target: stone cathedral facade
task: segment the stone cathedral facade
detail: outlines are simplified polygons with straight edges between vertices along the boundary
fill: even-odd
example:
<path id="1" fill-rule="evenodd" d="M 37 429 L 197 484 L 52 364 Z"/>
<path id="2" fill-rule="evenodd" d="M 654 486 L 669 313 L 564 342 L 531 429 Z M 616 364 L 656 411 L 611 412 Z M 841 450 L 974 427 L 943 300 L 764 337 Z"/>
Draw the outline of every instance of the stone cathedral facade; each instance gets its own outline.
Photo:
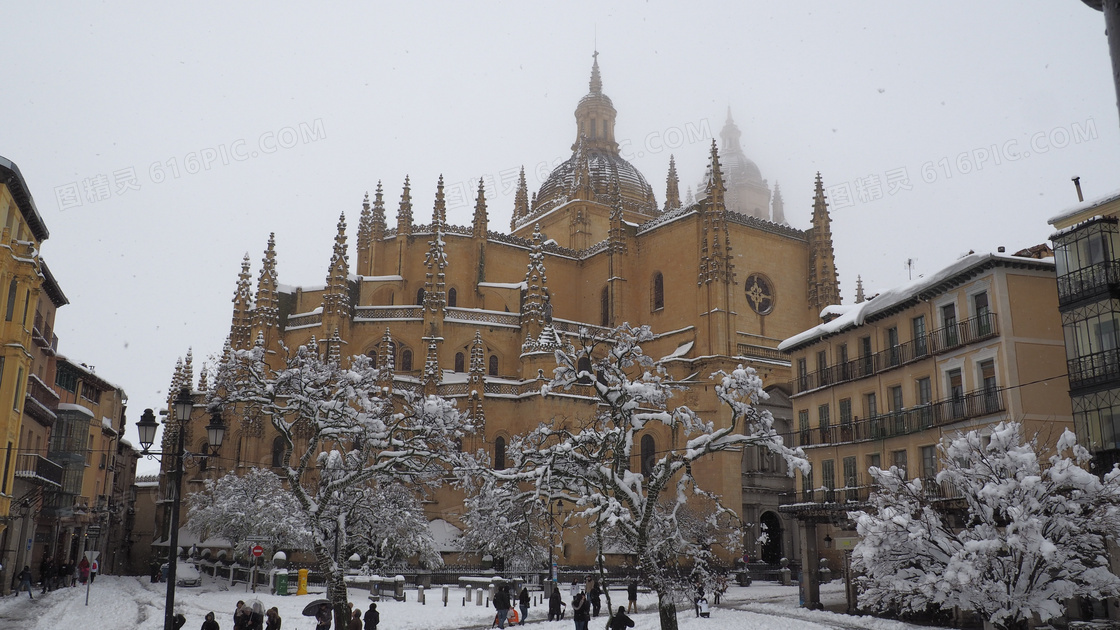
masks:
<path id="1" fill-rule="evenodd" d="M 531 197 L 522 171 L 509 233 L 494 229 L 481 183 L 470 226 L 447 224 L 442 178 L 421 195 L 407 178 L 397 200 L 378 183 L 372 199 L 366 195 L 353 233 L 344 216 L 339 219 L 333 252 L 324 252 L 325 285 L 287 288 L 276 275 L 276 263 L 284 248 L 270 237 L 254 288 L 250 258 L 246 256 L 236 286 L 230 344 L 245 349 L 261 338 L 269 350 L 316 342 L 324 352 L 371 355 L 381 368 L 391 365 L 394 388 L 444 395 L 480 420 L 482 428 L 463 448 L 488 450 L 495 466 L 503 466 L 508 440 L 546 421 L 577 422 L 595 414 L 595 399 L 577 388 L 563 396 L 540 396 L 541 384 L 553 374 L 555 345 L 584 327 L 599 331 L 624 323 L 650 325 L 657 339 L 643 348 L 650 357 L 663 357 L 671 378 L 688 387 L 673 404 L 685 404 L 713 422 L 725 422 L 729 413 L 718 404 L 710 374 L 744 364 L 756 367 L 767 386 L 783 386 L 791 379 L 789 358 L 776 349 L 780 341 L 819 323 L 822 308 L 840 302 L 827 206 L 818 174 L 810 229 L 802 231 L 771 219 L 729 209 L 726 191 L 782 213 L 780 197 L 773 203 L 764 182 L 728 182 L 714 141 L 709 154 L 708 174 L 695 202 L 682 204 L 675 165 L 670 157 L 664 200 L 660 204 L 645 176 L 620 156 L 615 137 L 616 110 L 605 92 L 596 59 L 588 93 L 577 104 L 571 158 L 558 166 Z M 784 468 L 754 453 L 722 454 L 696 471 L 704 488 L 722 495 L 727 506 L 740 507 L 746 524 L 766 523 L 774 541 L 768 551 L 755 546 L 756 532 L 747 534 L 750 556 L 796 557 L 792 524 L 777 515 L 778 493 L 793 490 Z M 192 484 L 223 474 L 230 466 L 275 466 L 275 437 L 268 428 L 235 426 L 227 434 L 220 465 L 197 474 Z M 463 497 L 440 492 L 427 506 L 430 520 L 457 525 Z M 580 537 L 568 532 L 556 551 L 563 565 L 589 565 L 594 557 Z M 634 467 L 675 438 L 653 427 L 634 454 Z M 745 169 L 736 129 L 730 140 L 725 127 L 724 143 L 737 160 L 733 175 Z M 190 376 L 179 370 L 176 383 L 189 382 Z M 202 417 L 192 435 L 204 436 Z M 787 400 L 778 388 L 773 401 Z"/>

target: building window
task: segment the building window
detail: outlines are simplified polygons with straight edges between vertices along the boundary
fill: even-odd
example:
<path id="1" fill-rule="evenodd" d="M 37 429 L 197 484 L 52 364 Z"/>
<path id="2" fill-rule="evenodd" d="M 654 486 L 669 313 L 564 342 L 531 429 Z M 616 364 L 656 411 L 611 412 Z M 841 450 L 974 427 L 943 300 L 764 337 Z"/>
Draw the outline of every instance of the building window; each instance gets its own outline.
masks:
<path id="1" fill-rule="evenodd" d="M 829 459 L 822 462 L 822 485 L 825 490 L 825 495 L 824 500 L 831 502 L 835 501 L 835 473 L 834 460 Z"/>
<path id="2" fill-rule="evenodd" d="M 577 384 L 584 385 L 590 385 L 592 382 L 592 365 L 588 357 L 584 356 L 579 358 L 577 362 L 577 372 L 579 375 L 577 379 Z"/>
<path id="3" fill-rule="evenodd" d="M 87 382 L 82 382 L 81 387 L 81 397 L 98 405 L 100 401 L 101 391 Z"/>
<path id="4" fill-rule="evenodd" d="M 937 457 L 936 446 L 931 445 L 921 447 L 921 472 L 922 478 L 929 484 L 933 484 L 937 474 Z"/>
<path id="5" fill-rule="evenodd" d="M 809 410 L 798 410 L 798 429 L 800 433 L 800 444 L 802 446 L 811 444 L 811 439 L 809 421 Z"/>
<path id="6" fill-rule="evenodd" d="M 490 355 L 488 362 L 488 374 L 491 376 L 498 376 L 498 359 L 496 355 Z"/>
<path id="7" fill-rule="evenodd" d="M 978 337 L 982 337 L 992 334 L 992 328 L 991 316 L 987 292 L 982 292 L 973 296 L 973 302 L 976 320 L 976 333 Z"/>
<path id="8" fill-rule="evenodd" d="M 459 352 L 455 354 L 454 365 L 454 372 L 465 372 L 465 360 L 464 353 Z"/>
<path id="9" fill-rule="evenodd" d="M 851 370 L 850 370 L 847 344 L 840 344 L 837 348 L 837 364 L 841 370 L 840 378 L 844 381 L 851 379 Z"/>
<path id="10" fill-rule="evenodd" d="M 852 427 L 852 406 L 850 398 L 840 399 L 838 404 L 839 410 L 839 418 L 841 430 L 840 440 L 844 442 L 853 440 Z"/>
<path id="11" fill-rule="evenodd" d="M 656 461 L 656 454 L 655 441 L 652 435 L 646 434 L 640 439 L 640 468 L 643 475 L 649 476 L 653 471 L 654 465 Z"/>
<path id="12" fill-rule="evenodd" d="M 867 467 L 870 468 L 874 467 L 881 469 L 881 459 L 879 453 L 875 453 L 867 455 Z"/>
<path id="13" fill-rule="evenodd" d="M 652 310 L 655 311 L 660 310 L 664 308 L 664 282 L 662 272 L 656 272 L 653 277 L 652 284 Z"/>
<path id="14" fill-rule="evenodd" d="M 798 391 L 804 391 L 809 389 L 807 374 L 806 358 L 797 358 L 797 365 Z"/>
<path id="15" fill-rule="evenodd" d="M 891 386 L 889 389 L 891 411 L 893 415 L 894 423 L 894 434 L 901 435 L 907 433 L 906 420 L 906 415 L 902 413 L 904 408 L 903 401 L 903 394 L 901 386 Z"/>
<path id="16" fill-rule="evenodd" d="M 885 437 L 885 429 L 883 425 L 883 419 L 878 416 L 876 393 L 872 392 L 864 395 L 864 408 L 865 420 L 869 421 L 870 425 L 870 437 L 875 438 Z"/>
<path id="17" fill-rule="evenodd" d="M 965 409 L 964 398 L 964 389 L 961 369 L 953 369 L 946 373 L 947 382 L 951 400 L 951 404 L 950 411 L 953 418 L 960 418 L 964 416 Z"/>
<path id="18" fill-rule="evenodd" d="M 899 335 L 897 327 L 891 327 L 886 330 L 887 336 L 887 345 L 889 349 L 889 356 L 890 366 L 896 366 L 900 364 L 901 360 L 901 356 L 899 344 Z"/>
<path id="19" fill-rule="evenodd" d="M 0 494 L 8 494 L 8 482 L 13 448 L 13 444 L 9 441 L 7 445 L 3 472 L 2 483 L 0 483 Z"/>
<path id="20" fill-rule="evenodd" d="M 985 413 L 994 413 L 1000 410 L 999 398 L 999 394 L 997 385 L 994 360 L 986 360 L 979 363 L 980 380 L 984 398 Z"/>
<path id="21" fill-rule="evenodd" d="M 457 303 L 457 290 L 454 288 L 449 288 L 447 295 L 447 303 L 448 307 L 456 307 Z"/>
<path id="22" fill-rule="evenodd" d="M 933 421 L 933 413 L 930 404 L 932 400 L 931 381 L 929 377 L 924 377 L 916 380 L 916 390 L 917 404 L 919 405 L 918 418 L 922 429 L 932 427 Z"/>
<path id="23" fill-rule="evenodd" d="M 406 349 L 402 351 L 401 360 L 401 369 L 406 372 L 410 371 L 414 368 L 412 367 L 413 361 L 413 355 L 411 349 Z"/>
<path id="24" fill-rule="evenodd" d="M 609 287 L 603 287 L 600 297 L 600 306 L 601 314 L 600 318 L 602 326 L 606 327 L 610 325 L 610 310 Z"/>
<path id="25" fill-rule="evenodd" d="M 494 466 L 495 470 L 504 470 L 506 467 L 506 439 L 500 436 L 495 439 L 494 446 Z"/>
<path id="26" fill-rule="evenodd" d="M 818 420 L 822 443 L 828 443 L 832 442 L 830 432 L 830 411 L 828 403 L 818 406 Z"/>
<path id="27" fill-rule="evenodd" d="M 891 454 L 891 465 L 899 470 L 900 478 L 905 479 L 907 478 L 906 471 L 907 473 L 907 453 L 905 449 L 893 451 Z"/>
<path id="28" fill-rule="evenodd" d="M 818 374 L 818 378 L 819 386 L 823 386 L 828 385 L 831 380 L 827 378 L 828 374 L 827 371 L 828 367 L 826 350 L 822 350 L 817 352 L 816 362 L 816 366 Z"/>
<path id="29" fill-rule="evenodd" d="M 861 377 L 872 375 L 873 371 L 873 360 L 871 338 L 870 336 L 866 336 L 859 339 L 860 347 L 860 373 L 857 375 Z"/>
<path id="30" fill-rule="evenodd" d="M 30 303 L 30 292 L 28 289 L 25 293 L 25 300 L 22 319 L 22 323 L 25 327 L 27 323 L 28 308 Z"/>
<path id="31" fill-rule="evenodd" d="M 17 379 L 15 386 L 15 394 L 13 402 L 13 409 L 18 412 L 21 408 L 20 401 L 21 403 L 21 391 L 24 384 L 24 372 L 22 367 L 19 367 Z"/>
<path id="32" fill-rule="evenodd" d="M 807 473 L 802 473 L 802 483 L 803 501 L 813 501 L 813 474 L 811 470 Z"/>
<path id="33" fill-rule="evenodd" d="M 947 304 L 941 307 L 942 322 L 943 330 L 942 340 L 944 348 L 949 348 L 958 345 L 959 341 L 959 336 L 957 326 L 956 308 L 954 304 Z"/>
<path id="34" fill-rule="evenodd" d="M 928 351 L 925 316 L 924 315 L 912 318 L 912 332 L 914 344 L 914 357 L 920 357 L 925 356 Z"/>
<path id="35" fill-rule="evenodd" d="M 425 289 L 421 288 L 417 290 L 416 299 L 416 304 L 421 306 L 424 304 L 425 296 Z"/>
<path id="36" fill-rule="evenodd" d="M 278 468 L 284 465 L 283 457 L 285 448 L 285 439 L 281 436 L 277 436 L 274 440 L 272 446 L 272 460 L 271 464 L 273 468 Z"/>
<path id="37" fill-rule="evenodd" d="M 17 280 L 13 278 L 10 283 L 8 293 L 5 321 L 12 321 L 13 319 L 15 304 L 16 300 Z"/>
<path id="38" fill-rule="evenodd" d="M 857 488 L 859 485 L 858 476 L 856 468 L 856 456 L 850 456 L 843 459 L 843 464 L 844 486 L 848 488 Z"/>

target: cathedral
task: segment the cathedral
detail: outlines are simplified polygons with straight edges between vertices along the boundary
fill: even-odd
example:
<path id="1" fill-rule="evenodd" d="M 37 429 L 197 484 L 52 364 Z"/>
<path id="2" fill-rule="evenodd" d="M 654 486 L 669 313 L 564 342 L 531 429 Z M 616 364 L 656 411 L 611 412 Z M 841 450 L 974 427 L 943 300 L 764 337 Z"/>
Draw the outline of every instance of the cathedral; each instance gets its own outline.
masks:
<path id="1" fill-rule="evenodd" d="M 671 379 L 687 388 L 671 404 L 685 404 L 713 423 L 727 422 L 729 411 L 718 404 L 710 374 L 744 364 L 755 367 L 772 395 L 771 404 L 783 432 L 790 429 L 785 387 L 791 377 L 789 357 L 776 349 L 780 341 L 819 323 L 821 309 L 840 301 L 827 205 L 818 174 L 809 230 L 788 226 L 777 186 L 772 193 L 757 166 L 744 155 L 731 117 L 722 133 L 722 153 L 713 141 L 706 176 L 694 199 L 682 203 L 674 160 L 670 158 L 662 203 L 645 176 L 621 156 L 615 139 L 616 109 L 605 91 L 596 57 L 587 93 L 576 105 L 571 154 L 531 196 L 522 170 L 508 233 L 494 229 L 481 182 L 470 226 L 448 225 L 442 179 L 427 191 L 430 223 L 417 223 L 420 196 L 406 177 L 396 204 L 379 183 L 362 204 L 352 242 L 345 217 L 340 216 L 323 286 L 290 287 L 280 283 L 275 266 L 284 246 L 269 238 L 254 290 L 248 254 L 237 280 L 229 342 L 235 349 L 261 342 L 274 351 L 312 343 L 344 355 L 366 354 L 390 370 L 395 389 L 437 394 L 455 401 L 483 427 L 463 448 L 487 450 L 495 467 L 504 467 L 509 439 L 549 420 L 577 422 L 596 413 L 595 397 L 574 390 L 562 396 L 541 396 L 541 386 L 555 369 L 554 349 L 584 327 L 600 332 L 623 323 L 650 325 L 656 339 L 643 348 L 648 356 L 662 357 Z M 773 559 L 798 556 L 791 522 L 777 511 L 779 494 L 792 490 L 793 480 L 766 455 L 748 452 L 720 454 L 694 472 L 704 488 L 722 496 L 727 506 L 742 510 L 748 555 Z M 234 420 L 222 449 L 222 463 L 195 474 L 186 492 L 196 491 L 202 479 L 224 475 L 223 466 L 279 466 L 276 437 L 265 426 L 239 426 Z M 434 529 L 458 526 L 463 498 L 449 491 L 436 494 L 425 506 Z M 581 536 L 568 532 L 556 550 L 562 565 L 590 565 L 594 557 Z M 632 466 L 679 438 L 658 426 L 642 436 Z M 758 524 L 765 524 L 771 539 L 764 550 L 756 544 Z M 390 205 L 397 205 L 392 225 Z"/>

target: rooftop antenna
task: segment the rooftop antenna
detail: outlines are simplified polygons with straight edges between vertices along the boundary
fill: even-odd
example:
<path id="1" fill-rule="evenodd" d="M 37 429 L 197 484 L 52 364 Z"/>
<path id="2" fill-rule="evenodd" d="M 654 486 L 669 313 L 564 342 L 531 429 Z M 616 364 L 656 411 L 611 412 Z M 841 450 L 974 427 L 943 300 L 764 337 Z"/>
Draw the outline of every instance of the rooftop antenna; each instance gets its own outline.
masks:
<path id="1" fill-rule="evenodd" d="M 905 264 L 908 272 L 908 279 L 912 281 L 912 273 L 914 265 L 914 258 L 908 258 Z"/>

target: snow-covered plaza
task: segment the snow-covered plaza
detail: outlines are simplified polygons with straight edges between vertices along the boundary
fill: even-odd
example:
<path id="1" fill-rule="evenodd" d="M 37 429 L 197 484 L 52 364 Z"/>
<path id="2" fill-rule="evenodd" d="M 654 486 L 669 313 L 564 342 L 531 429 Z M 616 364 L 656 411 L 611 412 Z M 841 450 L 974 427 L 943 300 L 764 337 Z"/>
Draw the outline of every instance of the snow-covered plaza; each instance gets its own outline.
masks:
<path id="1" fill-rule="evenodd" d="M 90 588 L 88 606 L 85 587 L 67 588 L 41 595 L 36 588 L 34 601 L 24 593 L 0 600 L 0 628 L 26 630 L 91 629 L 134 630 L 157 630 L 163 627 L 165 584 L 152 584 L 147 578 L 100 576 Z M 678 611 L 681 630 L 763 630 L 795 628 L 809 630 L 833 628 L 883 630 L 903 630 L 920 627 L 895 621 L 798 608 L 798 587 L 763 582 L 747 587 L 731 587 L 720 606 L 713 607 L 710 619 L 697 618 L 689 607 Z M 224 581 L 204 576 L 202 588 L 177 588 L 176 608 L 188 618 L 184 630 L 199 629 L 206 613 L 213 610 L 222 629 L 232 628 L 232 614 L 238 600 L 260 599 L 265 608 L 278 607 L 285 630 L 314 629 L 314 619 L 300 615 L 304 607 L 323 593 L 284 597 L 246 591 L 243 583 L 228 589 Z M 489 628 L 495 616 L 492 608 L 463 603 L 465 592 L 460 588 L 451 588 L 447 607 L 442 605 L 440 588 L 429 590 L 426 605 L 417 604 L 416 591 L 409 588 L 405 602 L 383 599 L 378 602 L 382 630 Z M 639 613 L 633 616 L 636 630 L 653 630 L 659 627 L 654 594 L 639 594 Z M 547 622 L 547 605 L 536 602 L 530 609 L 527 624 L 559 629 L 572 627 L 571 614 L 559 622 Z M 835 582 L 822 587 L 822 598 L 833 608 L 843 605 L 842 583 Z M 366 590 L 351 588 L 349 599 L 364 611 L 370 604 Z M 610 591 L 613 605 L 625 604 L 625 590 Z M 605 625 L 605 599 L 603 612 L 590 626 Z"/>

